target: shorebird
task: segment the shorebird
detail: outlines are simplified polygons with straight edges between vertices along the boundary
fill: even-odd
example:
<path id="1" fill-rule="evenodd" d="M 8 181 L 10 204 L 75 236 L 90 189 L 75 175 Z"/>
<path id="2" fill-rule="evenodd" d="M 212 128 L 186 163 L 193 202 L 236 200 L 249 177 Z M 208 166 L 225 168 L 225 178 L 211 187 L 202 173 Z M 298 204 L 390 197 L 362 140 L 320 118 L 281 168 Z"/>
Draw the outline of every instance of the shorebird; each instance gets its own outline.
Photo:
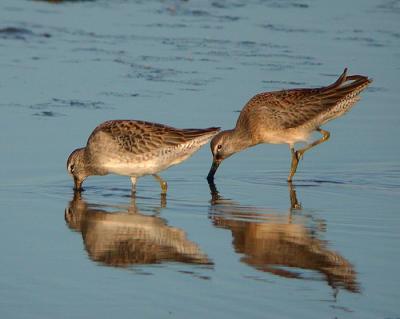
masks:
<path id="1" fill-rule="evenodd" d="M 142 121 L 128 120 L 112 120 L 103 123 L 96 127 L 88 139 L 86 147 L 76 149 L 70 155 L 67 161 L 67 169 L 74 181 L 74 189 L 78 191 L 82 190 L 82 183 L 88 176 L 114 174 L 129 176 L 132 184 L 132 193 L 135 193 L 137 178 L 146 175 L 152 175 L 159 181 L 163 195 L 167 190 L 167 184 L 157 173 L 169 167 L 180 163 L 188 158 L 198 150 L 219 132 L 219 128 L 213 127 L 202 129 L 179 129 L 160 124 Z"/>
<path id="2" fill-rule="evenodd" d="M 98 205 L 89 204 L 81 197 L 81 193 L 75 192 L 73 199 L 65 210 L 65 220 L 70 229 L 82 233 L 83 242 L 90 259 L 108 266 L 121 267 L 150 264 L 158 264 L 166 262 L 177 262 L 189 264 L 195 264 L 212 266 L 213 262 L 201 249 L 197 244 L 189 240 L 185 231 L 179 228 L 168 225 L 164 219 L 157 215 L 152 216 L 140 211 L 137 206 L 133 197 L 129 205 L 108 206 L 104 205 L 100 209 Z"/>
<path id="3" fill-rule="evenodd" d="M 213 181 L 215 173 L 223 160 L 234 154 L 252 146 L 264 143 L 277 144 L 288 144 L 291 152 L 291 168 L 287 181 L 291 181 L 297 169 L 298 163 L 306 151 L 328 140 L 330 136 L 329 132 L 320 127 L 327 122 L 343 115 L 360 99 L 359 94 L 373 81 L 366 76 L 356 75 L 347 76 L 347 67 L 338 80 L 329 86 L 318 88 L 304 88 L 261 93 L 256 95 L 249 100 L 242 110 L 240 114 L 234 129 L 222 131 L 213 138 L 210 145 L 213 158 L 213 162 L 207 178 L 209 182 Z M 294 145 L 299 142 L 307 142 L 314 131 L 321 133 L 323 137 L 308 144 L 303 148 L 295 150 Z"/>

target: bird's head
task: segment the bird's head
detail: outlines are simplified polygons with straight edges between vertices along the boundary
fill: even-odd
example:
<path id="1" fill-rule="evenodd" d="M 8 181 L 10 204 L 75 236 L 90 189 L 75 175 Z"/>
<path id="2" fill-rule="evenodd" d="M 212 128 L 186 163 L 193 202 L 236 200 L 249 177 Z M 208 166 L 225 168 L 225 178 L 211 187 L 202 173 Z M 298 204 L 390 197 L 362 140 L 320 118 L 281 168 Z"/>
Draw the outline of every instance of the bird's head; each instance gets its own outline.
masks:
<path id="1" fill-rule="evenodd" d="M 86 171 L 85 166 L 84 154 L 85 148 L 80 148 L 73 151 L 68 158 L 67 163 L 67 169 L 69 174 L 73 177 L 74 181 L 74 190 L 78 191 L 83 190 L 81 186 L 83 182 L 88 175 Z"/>
<path id="2" fill-rule="evenodd" d="M 221 162 L 232 155 L 237 152 L 237 148 L 232 137 L 233 130 L 227 130 L 219 133 L 212 139 L 210 144 L 211 150 L 213 156 L 213 160 L 211 168 L 208 174 L 207 178 L 209 182 L 213 180 L 215 174 Z"/>

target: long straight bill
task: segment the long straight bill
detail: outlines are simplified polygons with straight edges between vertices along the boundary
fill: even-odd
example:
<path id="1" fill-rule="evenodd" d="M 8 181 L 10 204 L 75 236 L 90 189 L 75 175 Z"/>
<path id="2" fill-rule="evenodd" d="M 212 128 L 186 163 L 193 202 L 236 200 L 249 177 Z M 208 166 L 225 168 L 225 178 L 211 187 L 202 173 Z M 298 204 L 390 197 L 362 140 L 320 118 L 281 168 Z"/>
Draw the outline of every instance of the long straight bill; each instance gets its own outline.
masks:
<path id="1" fill-rule="evenodd" d="M 209 172 L 207 176 L 207 180 L 210 182 L 213 182 L 214 178 L 214 176 L 221 162 L 214 159 L 211 167 Z"/>

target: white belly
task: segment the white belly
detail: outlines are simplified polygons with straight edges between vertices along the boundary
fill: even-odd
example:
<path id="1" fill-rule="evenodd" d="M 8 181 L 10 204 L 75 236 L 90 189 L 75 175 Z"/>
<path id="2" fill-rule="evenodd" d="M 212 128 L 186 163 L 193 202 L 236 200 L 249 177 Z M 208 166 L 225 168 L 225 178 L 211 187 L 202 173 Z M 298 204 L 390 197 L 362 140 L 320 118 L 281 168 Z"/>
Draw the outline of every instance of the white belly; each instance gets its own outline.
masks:
<path id="1" fill-rule="evenodd" d="M 264 143 L 277 144 L 286 144 L 293 145 L 299 142 L 307 142 L 312 132 L 308 129 L 303 129 L 295 128 L 297 129 L 292 129 L 277 131 L 269 131 L 264 133 L 262 137 Z"/>
<path id="2" fill-rule="evenodd" d="M 144 158 L 140 156 L 138 157 L 129 156 L 125 157 L 108 157 L 107 159 L 103 158 L 101 162 L 101 168 L 109 173 L 127 176 L 134 176 L 139 177 L 144 175 L 155 174 L 168 168 L 171 166 L 178 164 L 185 160 L 193 154 L 193 149 L 189 149 L 176 152 L 168 152 Z"/>
<path id="3" fill-rule="evenodd" d="M 101 166 L 110 173 L 115 174 L 127 176 L 141 176 L 151 174 L 155 174 L 169 167 L 168 163 L 161 163 L 156 159 L 154 160 L 150 160 L 141 162 L 135 161 L 137 162 L 122 162 L 124 161 L 116 162 L 112 162 L 105 163 Z"/>

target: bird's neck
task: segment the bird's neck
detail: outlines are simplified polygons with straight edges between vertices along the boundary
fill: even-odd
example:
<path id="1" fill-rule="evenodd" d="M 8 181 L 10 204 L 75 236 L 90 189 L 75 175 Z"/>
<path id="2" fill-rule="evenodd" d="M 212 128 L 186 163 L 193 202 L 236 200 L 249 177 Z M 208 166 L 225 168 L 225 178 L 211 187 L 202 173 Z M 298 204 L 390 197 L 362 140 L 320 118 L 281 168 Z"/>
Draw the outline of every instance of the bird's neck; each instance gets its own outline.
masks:
<path id="1" fill-rule="evenodd" d="M 233 129 L 229 131 L 229 137 L 231 146 L 234 150 L 235 152 L 239 152 L 254 145 L 250 135 L 245 131 L 236 129 Z"/>
<path id="2" fill-rule="evenodd" d="M 86 151 L 86 148 L 82 148 L 81 161 L 82 159 L 82 173 L 86 176 L 99 175 L 101 174 L 97 174 L 96 169 L 96 165 L 93 164 L 92 161 L 91 157 L 89 155 Z"/>

